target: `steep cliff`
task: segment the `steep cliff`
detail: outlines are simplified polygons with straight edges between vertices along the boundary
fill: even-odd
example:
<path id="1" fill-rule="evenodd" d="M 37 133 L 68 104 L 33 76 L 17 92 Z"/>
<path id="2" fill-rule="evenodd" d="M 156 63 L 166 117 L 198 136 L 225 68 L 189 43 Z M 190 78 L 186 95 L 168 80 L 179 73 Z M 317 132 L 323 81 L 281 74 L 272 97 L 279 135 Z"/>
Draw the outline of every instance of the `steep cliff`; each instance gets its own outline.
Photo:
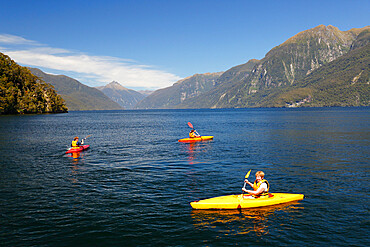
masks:
<path id="1" fill-rule="evenodd" d="M 140 109 L 158 109 L 175 108 L 185 100 L 202 94 L 212 89 L 215 85 L 216 81 L 222 73 L 222 72 L 215 73 L 197 74 L 181 80 L 177 82 L 171 86 L 166 88 L 157 90 L 141 101 L 137 104 L 135 108 Z"/>

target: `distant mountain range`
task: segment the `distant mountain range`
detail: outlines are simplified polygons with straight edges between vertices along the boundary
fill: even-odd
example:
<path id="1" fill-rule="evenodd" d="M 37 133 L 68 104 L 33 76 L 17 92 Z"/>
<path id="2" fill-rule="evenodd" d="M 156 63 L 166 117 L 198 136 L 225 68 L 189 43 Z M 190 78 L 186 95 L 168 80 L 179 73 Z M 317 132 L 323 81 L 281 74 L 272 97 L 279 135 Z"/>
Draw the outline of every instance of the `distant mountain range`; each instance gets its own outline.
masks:
<path id="1" fill-rule="evenodd" d="M 193 97 L 188 97 L 179 104 L 168 104 L 172 96 L 177 95 L 177 102 L 184 91 L 176 83 L 165 91 L 177 91 L 165 98 L 163 94 L 158 94 L 160 90 L 153 92 L 150 98 L 155 103 L 155 97 L 161 98 L 162 105 L 155 104 L 142 106 L 141 102 L 135 107 L 140 108 L 229 108 L 256 107 L 286 107 L 309 106 L 366 106 L 370 105 L 369 97 L 370 93 L 369 78 L 369 37 L 370 27 L 352 29 L 344 32 L 335 27 L 322 25 L 300 33 L 268 52 L 262 60 L 251 60 L 245 64 L 233 67 L 218 77 L 214 83 L 214 87 Z M 195 88 L 197 84 L 191 83 L 187 89 Z"/>
<path id="2" fill-rule="evenodd" d="M 175 108 L 185 100 L 192 97 L 198 96 L 214 88 L 216 80 L 224 73 L 220 72 L 216 73 L 197 74 L 192 76 L 181 80 L 177 82 L 172 86 L 162 89 L 157 90 L 141 101 L 134 107 L 138 109 L 167 108 Z"/>
<path id="3" fill-rule="evenodd" d="M 370 106 L 370 26 L 343 31 L 333 26 L 322 25 L 299 33 L 278 46 L 270 50 L 262 60 L 252 59 L 246 63 L 236 66 L 224 72 L 196 74 L 176 82 L 172 86 L 154 91 L 140 92 L 125 88 L 117 82 L 112 82 L 102 87 L 94 88 L 86 86 L 74 79 L 63 75 L 53 75 L 47 74 L 36 68 L 30 68 L 31 72 L 46 82 L 54 86 L 55 90 L 64 100 L 69 110 L 151 109 L 192 108 L 232 108 L 255 107 L 350 106 Z"/>
<path id="4" fill-rule="evenodd" d="M 138 102 L 146 97 L 146 95 L 131 89 L 127 89 L 117 82 L 113 81 L 105 86 L 97 87 L 95 87 L 104 93 L 104 94 L 124 108 L 127 109 L 132 109 Z"/>
<path id="5" fill-rule="evenodd" d="M 35 68 L 29 68 L 32 73 L 36 76 L 41 78 L 47 83 L 53 85 L 58 94 L 65 100 L 67 106 L 69 111 L 96 110 L 114 110 L 123 109 L 119 104 L 113 101 L 107 96 L 103 93 L 97 89 L 92 87 L 87 86 L 72 78 L 62 75 L 53 75 L 45 73 L 39 69 Z"/>

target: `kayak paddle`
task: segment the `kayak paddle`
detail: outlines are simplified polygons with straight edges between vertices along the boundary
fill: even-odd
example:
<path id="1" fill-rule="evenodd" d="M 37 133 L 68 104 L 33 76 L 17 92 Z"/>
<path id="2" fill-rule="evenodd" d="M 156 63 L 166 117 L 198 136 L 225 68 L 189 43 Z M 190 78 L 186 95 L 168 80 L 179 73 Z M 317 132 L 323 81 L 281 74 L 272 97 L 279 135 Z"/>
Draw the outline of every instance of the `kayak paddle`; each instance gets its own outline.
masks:
<path id="1" fill-rule="evenodd" d="M 249 176 L 251 172 L 251 170 L 249 170 L 245 176 L 245 178 L 246 180 Z M 245 181 L 244 184 L 243 188 L 245 189 L 246 183 Z M 243 193 L 244 195 L 244 191 L 243 189 Z"/>
<path id="2" fill-rule="evenodd" d="M 84 144 L 84 140 L 85 140 L 92 135 L 87 135 L 84 139 L 83 137 L 81 144 L 83 145 Z"/>
<path id="3" fill-rule="evenodd" d="M 194 130 L 195 130 L 195 132 L 201 139 L 201 137 L 198 132 L 194 129 L 193 125 L 189 122 L 188 123 L 187 122 L 188 126 Z"/>

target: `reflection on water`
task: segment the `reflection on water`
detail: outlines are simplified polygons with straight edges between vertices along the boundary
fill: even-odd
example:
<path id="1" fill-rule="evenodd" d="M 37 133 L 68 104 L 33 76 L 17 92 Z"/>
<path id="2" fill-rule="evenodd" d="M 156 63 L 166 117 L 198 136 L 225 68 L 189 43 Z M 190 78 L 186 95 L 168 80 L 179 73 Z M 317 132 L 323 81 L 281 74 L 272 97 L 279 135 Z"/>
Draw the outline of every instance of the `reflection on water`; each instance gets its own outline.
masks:
<path id="1" fill-rule="evenodd" d="M 208 151 L 213 140 L 207 140 L 205 141 L 199 142 L 183 143 L 186 147 L 185 151 L 188 156 L 188 160 L 189 164 L 194 164 L 195 162 L 196 156 L 202 153 L 204 153 Z"/>
<path id="2" fill-rule="evenodd" d="M 67 158 L 68 157 L 72 158 L 72 163 L 76 165 L 82 160 L 83 160 L 83 158 L 86 154 L 87 151 L 83 151 L 81 152 L 76 152 L 67 154 Z"/>
<path id="3" fill-rule="evenodd" d="M 193 210 L 191 215 L 194 223 L 193 223 L 196 228 L 208 228 L 213 229 L 224 234 L 237 235 L 249 234 L 254 232 L 258 236 L 269 234 L 269 218 L 274 216 L 274 214 L 283 212 L 288 213 L 298 209 L 303 209 L 299 202 L 293 202 L 289 203 L 260 208 L 239 210 Z"/>
<path id="4" fill-rule="evenodd" d="M 78 162 L 78 159 L 82 158 L 79 156 L 81 156 L 81 152 L 74 152 L 76 153 L 71 153 L 67 156 L 73 158 L 73 162 Z"/>
<path id="5" fill-rule="evenodd" d="M 86 152 L 74 152 L 76 153 L 71 153 L 67 154 L 67 157 L 71 158 L 71 165 L 72 163 L 71 170 L 71 178 L 72 183 L 76 183 L 78 182 L 77 177 L 79 175 L 81 168 L 80 164 L 84 161 L 84 157 L 86 154 Z"/>

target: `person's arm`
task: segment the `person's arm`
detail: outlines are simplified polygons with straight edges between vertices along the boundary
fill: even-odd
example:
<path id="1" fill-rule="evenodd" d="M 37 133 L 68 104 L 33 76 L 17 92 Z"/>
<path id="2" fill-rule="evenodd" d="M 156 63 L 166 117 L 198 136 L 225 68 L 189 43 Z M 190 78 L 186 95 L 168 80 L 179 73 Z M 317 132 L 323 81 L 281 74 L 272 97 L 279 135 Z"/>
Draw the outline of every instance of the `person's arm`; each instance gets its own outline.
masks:
<path id="1" fill-rule="evenodd" d="M 82 139 L 81 144 L 82 146 L 84 143 L 84 139 Z"/>
<path id="2" fill-rule="evenodd" d="M 264 189 L 261 185 L 256 191 L 252 190 L 246 190 L 246 192 L 253 195 L 257 195 L 261 194 L 264 190 Z"/>
<path id="3" fill-rule="evenodd" d="M 257 195 L 261 194 L 262 193 L 266 190 L 267 190 L 267 184 L 265 183 L 263 183 L 256 191 L 252 190 L 247 190 L 246 192 L 250 194 Z"/>
<path id="4" fill-rule="evenodd" d="M 246 179 L 245 180 L 244 182 L 247 184 L 249 184 L 253 189 L 253 184 Z M 246 192 L 249 191 L 247 189 L 243 187 L 242 190 Z"/>

